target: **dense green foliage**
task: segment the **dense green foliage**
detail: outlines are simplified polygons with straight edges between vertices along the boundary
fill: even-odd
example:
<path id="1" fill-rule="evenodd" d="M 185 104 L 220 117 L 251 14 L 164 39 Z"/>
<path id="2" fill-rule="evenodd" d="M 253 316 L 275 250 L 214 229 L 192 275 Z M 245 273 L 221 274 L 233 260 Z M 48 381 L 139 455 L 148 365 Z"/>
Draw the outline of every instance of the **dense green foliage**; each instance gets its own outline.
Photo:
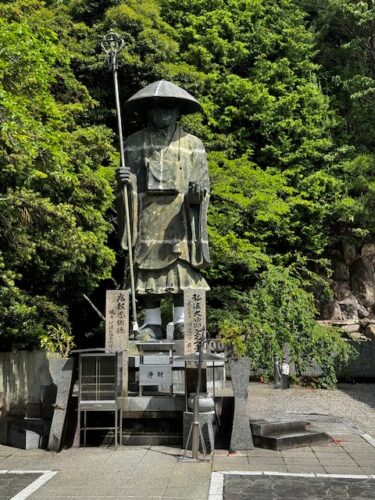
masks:
<path id="1" fill-rule="evenodd" d="M 336 112 L 335 143 L 337 153 L 335 175 L 344 182 L 345 190 L 342 195 L 347 195 L 346 203 L 342 204 L 340 215 L 339 238 L 352 238 L 359 243 L 371 239 L 375 229 L 374 208 L 375 200 L 374 195 L 375 141 L 375 0 L 360 1 L 356 0 L 321 0 L 314 2 L 298 0 L 308 14 L 308 23 L 314 33 L 318 49 L 315 58 L 320 67 L 319 77 L 324 93 L 330 97 L 331 109 Z"/>
<path id="2" fill-rule="evenodd" d="M 84 123 L 84 115 L 94 104 L 84 86 L 75 78 L 70 66 L 69 50 L 59 41 L 58 32 L 65 27 L 60 24 L 67 21 L 38 1 L 26 0 L 0 5 L 0 42 L 2 47 L 0 69 L 0 96 L 1 130 L 0 153 L 0 329 L 3 348 L 35 345 L 51 325 L 70 331 L 67 306 L 80 298 L 82 292 L 91 292 L 100 280 L 110 275 L 114 254 L 106 245 L 109 226 L 102 216 L 112 201 L 112 193 L 109 185 L 101 173 L 101 168 L 111 163 L 113 152 L 109 130 L 101 126 L 91 126 Z"/>
<path id="3" fill-rule="evenodd" d="M 348 347 L 338 329 L 324 327 L 318 324 L 315 319 L 316 311 L 312 295 L 303 289 L 304 284 L 287 269 L 270 266 L 268 270 L 262 273 L 259 280 L 246 301 L 242 318 L 229 317 L 221 321 L 220 330 L 223 339 L 234 356 L 249 356 L 254 369 L 264 370 L 264 376 L 268 378 L 272 374 L 274 354 L 278 355 L 280 361 L 285 356 L 292 365 L 295 378 L 299 379 L 307 369 L 313 367 L 315 363 L 321 368 L 322 372 L 316 379 L 315 384 L 321 387 L 333 387 L 337 381 L 335 371 L 338 360 L 345 361 L 353 353 Z"/>
<path id="4" fill-rule="evenodd" d="M 203 139 L 208 151 L 212 185 L 209 230 L 213 266 L 206 273 L 211 286 L 209 320 L 211 333 L 217 333 L 221 324 L 251 322 L 251 341 L 247 347 L 260 365 L 271 363 L 265 338 L 276 351 L 284 341 L 291 342 L 295 359 L 308 356 L 299 340 L 302 336 L 316 358 L 319 353 L 318 345 L 341 353 L 342 347 L 336 333 L 317 327 L 312 319 L 316 313 L 312 297 L 305 289 L 329 274 L 329 253 L 342 237 L 371 238 L 375 231 L 374 131 L 374 2 L 347 0 L 107 0 L 14 0 L 0 3 L 0 40 L 4 48 L 0 57 L 0 111 L 2 119 L 0 161 L 0 329 L 5 345 L 30 343 L 49 332 L 52 324 L 70 334 L 72 319 L 70 309 L 112 273 L 115 246 L 107 240 L 113 229 L 111 211 L 115 118 L 111 75 L 100 46 L 103 35 L 112 27 L 126 39 L 118 62 L 122 100 L 147 84 L 162 77 L 181 85 L 201 100 L 203 112 L 183 118 L 184 127 Z M 269 317 L 289 292 L 298 294 L 301 299 L 295 304 L 302 317 L 290 337 L 281 333 L 280 324 L 291 313 L 286 304 L 273 324 Z M 139 128 L 142 117 L 125 116 L 125 134 Z M 289 268 L 287 278 L 280 269 Z"/>

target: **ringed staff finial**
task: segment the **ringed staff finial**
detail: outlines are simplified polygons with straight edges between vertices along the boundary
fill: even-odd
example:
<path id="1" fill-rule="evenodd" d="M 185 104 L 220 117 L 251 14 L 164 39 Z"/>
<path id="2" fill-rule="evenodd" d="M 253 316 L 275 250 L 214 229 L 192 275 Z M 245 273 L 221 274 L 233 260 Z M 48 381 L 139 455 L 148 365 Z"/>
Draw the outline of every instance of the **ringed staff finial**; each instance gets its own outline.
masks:
<path id="1" fill-rule="evenodd" d="M 111 29 L 108 34 L 104 36 L 102 41 L 101 46 L 103 50 L 107 56 L 110 69 L 117 70 L 118 68 L 118 64 L 117 57 L 118 53 L 122 50 L 125 45 L 124 39 L 118 34 Z"/>

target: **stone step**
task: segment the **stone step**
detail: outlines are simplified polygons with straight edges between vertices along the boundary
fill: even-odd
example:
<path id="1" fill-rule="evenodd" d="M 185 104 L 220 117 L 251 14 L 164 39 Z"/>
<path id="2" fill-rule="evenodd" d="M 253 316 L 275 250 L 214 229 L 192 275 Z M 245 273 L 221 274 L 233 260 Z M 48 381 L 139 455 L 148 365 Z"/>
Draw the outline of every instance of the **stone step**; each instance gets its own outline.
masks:
<path id="1" fill-rule="evenodd" d="M 305 430 L 301 432 L 292 432 L 259 436 L 255 435 L 253 437 L 255 447 L 277 450 L 281 450 L 300 447 L 327 443 L 331 441 L 331 439 L 328 435 L 324 433 Z"/>
<path id="2" fill-rule="evenodd" d="M 267 435 L 287 433 L 301 431 L 305 431 L 307 425 L 310 423 L 306 421 L 282 421 L 278 422 L 260 421 L 250 421 L 253 436 L 262 436 Z"/>
<path id="3" fill-rule="evenodd" d="M 149 433 L 142 433 L 136 434 L 123 432 L 121 441 L 123 445 L 134 446 L 172 446 L 176 445 L 182 448 L 182 442 L 183 438 L 182 434 L 175 433 L 167 434 L 161 433 L 157 434 Z"/>

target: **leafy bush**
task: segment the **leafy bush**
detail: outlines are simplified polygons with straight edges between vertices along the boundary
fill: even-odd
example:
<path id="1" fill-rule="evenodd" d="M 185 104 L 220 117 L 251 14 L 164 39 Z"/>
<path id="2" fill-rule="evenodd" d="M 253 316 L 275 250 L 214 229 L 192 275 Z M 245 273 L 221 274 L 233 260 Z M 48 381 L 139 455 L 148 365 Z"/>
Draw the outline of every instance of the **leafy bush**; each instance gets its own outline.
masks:
<path id="1" fill-rule="evenodd" d="M 301 279 L 293 275 L 290 270 L 271 265 L 266 272 L 262 273 L 258 282 L 249 295 L 246 305 L 247 313 L 241 322 L 238 318 L 228 318 L 222 321 L 219 326 L 223 341 L 229 346 L 234 355 L 247 355 L 252 359 L 252 368 L 265 370 L 266 375 L 271 375 L 273 368 L 274 355 L 282 356 L 283 349 L 287 348 L 290 359 L 294 366 L 296 378 L 300 378 L 305 370 L 315 362 L 322 370 L 322 375 L 313 381 L 317 386 L 330 388 L 335 386 L 337 380 L 334 366 L 340 361 L 345 363 L 353 353 L 352 349 L 342 337 L 338 329 L 320 325 L 315 321 L 316 311 L 313 294 L 305 290 Z"/>
<path id="2" fill-rule="evenodd" d="M 49 325 L 47 329 L 47 333 L 41 336 L 40 343 L 42 348 L 46 349 L 49 352 L 58 354 L 64 358 L 68 357 L 70 352 L 75 345 L 73 337 L 69 331 L 60 326 Z"/>

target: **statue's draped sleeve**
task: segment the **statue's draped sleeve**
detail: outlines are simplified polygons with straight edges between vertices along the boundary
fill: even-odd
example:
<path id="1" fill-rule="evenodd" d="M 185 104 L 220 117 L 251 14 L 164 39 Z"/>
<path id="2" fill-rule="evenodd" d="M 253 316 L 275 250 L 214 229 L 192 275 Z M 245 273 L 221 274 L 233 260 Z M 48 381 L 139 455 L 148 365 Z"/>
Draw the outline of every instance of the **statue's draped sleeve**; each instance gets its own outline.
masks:
<path id="1" fill-rule="evenodd" d="M 131 170 L 130 183 L 118 190 L 116 200 L 118 219 L 118 237 L 120 241 L 121 248 L 128 251 L 127 231 L 125 209 L 125 195 L 124 190 L 127 189 L 128 197 L 128 202 L 131 231 L 131 236 L 132 248 L 136 245 L 138 236 L 139 214 L 138 192 L 137 179 L 131 164 L 131 156 L 130 158 L 125 144 L 125 163 Z"/>

